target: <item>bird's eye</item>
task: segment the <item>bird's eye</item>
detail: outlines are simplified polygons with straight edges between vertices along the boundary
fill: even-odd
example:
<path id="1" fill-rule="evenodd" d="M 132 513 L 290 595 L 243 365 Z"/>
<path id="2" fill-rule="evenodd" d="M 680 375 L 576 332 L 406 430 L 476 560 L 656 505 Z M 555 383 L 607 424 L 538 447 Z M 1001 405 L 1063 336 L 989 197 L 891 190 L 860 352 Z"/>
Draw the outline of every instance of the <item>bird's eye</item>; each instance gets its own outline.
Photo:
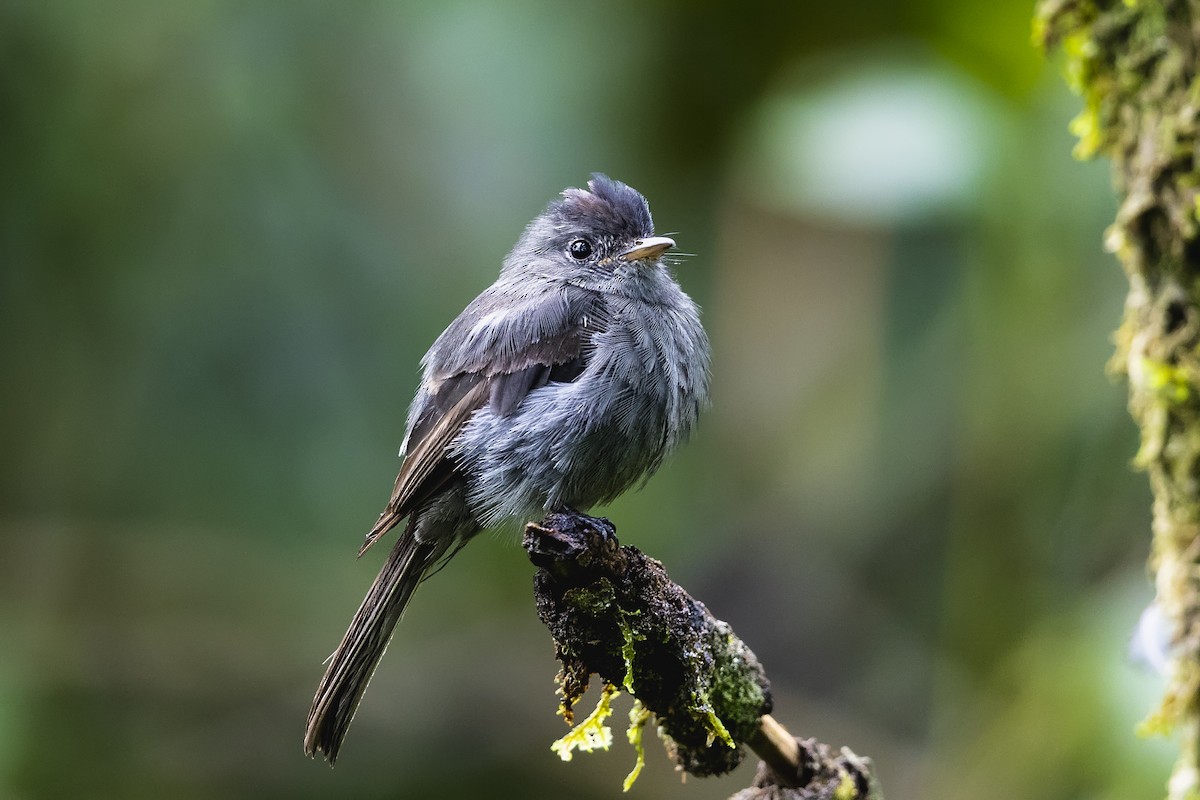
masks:
<path id="1" fill-rule="evenodd" d="M 587 258 L 592 254 L 593 250 L 591 243 L 584 239 L 576 239 L 570 243 L 568 250 L 571 256 L 578 260 L 583 260 Z"/>

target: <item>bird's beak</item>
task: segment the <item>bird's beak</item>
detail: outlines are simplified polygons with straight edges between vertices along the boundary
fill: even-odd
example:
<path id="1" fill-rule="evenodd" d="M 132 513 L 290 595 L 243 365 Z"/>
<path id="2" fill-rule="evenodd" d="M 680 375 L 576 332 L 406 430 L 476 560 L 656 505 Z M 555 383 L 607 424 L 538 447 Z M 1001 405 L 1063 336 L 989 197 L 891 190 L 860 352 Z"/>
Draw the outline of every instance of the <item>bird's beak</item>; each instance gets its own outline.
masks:
<path id="1" fill-rule="evenodd" d="M 620 259 L 627 262 L 656 259 L 669 249 L 675 246 L 674 240 L 667 237 L 649 237 L 636 240 L 632 247 L 619 254 Z"/>

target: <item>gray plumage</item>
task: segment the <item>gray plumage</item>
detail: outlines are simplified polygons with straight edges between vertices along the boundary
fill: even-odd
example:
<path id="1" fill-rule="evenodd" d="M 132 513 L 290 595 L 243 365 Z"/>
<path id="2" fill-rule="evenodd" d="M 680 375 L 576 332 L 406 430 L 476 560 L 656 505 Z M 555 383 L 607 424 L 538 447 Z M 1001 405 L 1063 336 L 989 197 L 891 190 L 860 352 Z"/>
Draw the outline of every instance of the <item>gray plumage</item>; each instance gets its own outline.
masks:
<path id="1" fill-rule="evenodd" d="M 687 438 L 709 393 L 709 345 L 695 305 L 674 281 L 660 257 L 674 242 L 655 236 L 647 201 L 633 188 L 596 173 L 586 189 L 568 189 L 529 224 L 505 261 L 499 278 L 455 319 L 422 359 L 423 378 L 411 408 L 401 454 L 403 461 L 390 501 L 364 542 L 360 554 L 406 517 L 407 524 L 329 663 L 309 714 L 304 751 L 335 761 L 356 707 L 402 613 L 421 578 L 481 530 L 507 521 L 537 518 L 552 510 L 589 508 L 607 502 L 652 474 L 675 446 Z"/>

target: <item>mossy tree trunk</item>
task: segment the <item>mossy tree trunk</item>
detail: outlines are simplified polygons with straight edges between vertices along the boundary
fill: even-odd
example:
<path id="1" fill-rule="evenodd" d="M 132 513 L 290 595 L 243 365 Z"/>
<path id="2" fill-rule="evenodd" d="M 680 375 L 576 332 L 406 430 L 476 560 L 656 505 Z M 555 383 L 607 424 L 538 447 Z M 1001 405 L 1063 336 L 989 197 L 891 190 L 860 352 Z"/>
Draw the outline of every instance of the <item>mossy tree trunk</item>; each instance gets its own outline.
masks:
<path id="1" fill-rule="evenodd" d="M 1130 411 L 1142 434 L 1136 463 L 1148 472 L 1153 493 L 1153 543 L 1150 563 L 1154 572 L 1158 606 L 1172 627 L 1171 667 L 1162 707 L 1150 718 L 1148 728 L 1180 731 L 1181 752 L 1168 788 L 1172 800 L 1200 797 L 1200 434 L 1200 246 L 1197 242 L 1197 188 L 1200 184 L 1200 140 L 1197 135 L 1200 89 L 1196 74 L 1200 38 L 1200 2 L 1183 0 L 1042 0 L 1035 21 L 1035 37 L 1044 47 L 1064 52 L 1068 84 L 1084 99 L 1084 110 L 1071 124 L 1079 139 L 1075 154 L 1082 159 L 1104 154 L 1112 160 L 1121 203 L 1105 244 L 1119 258 L 1131 284 L 1112 367 L 1129 378 Z"/>

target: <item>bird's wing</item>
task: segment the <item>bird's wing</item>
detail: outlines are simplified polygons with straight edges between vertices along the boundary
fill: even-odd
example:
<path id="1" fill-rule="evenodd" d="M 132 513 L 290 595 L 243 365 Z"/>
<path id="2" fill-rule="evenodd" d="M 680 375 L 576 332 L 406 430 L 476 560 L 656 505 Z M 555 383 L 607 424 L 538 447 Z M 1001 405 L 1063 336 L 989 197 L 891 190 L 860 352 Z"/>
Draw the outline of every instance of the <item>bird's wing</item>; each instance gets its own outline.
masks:
<path id="1" fill-rule="evenodd" d="M 446 451 L 477 409 L 489 405 L 494 413 L 505 416 L 514 413 L 527 394 L 551 381 L 572 381 L 581 373 L 588 350 L 587 344 L 596 325 L 591 298 L 580 295 L 572 301 L 556 303 L 551 314 L 540 308 L 541 316 L 521 327 L 518 316 L 523 313 L 537 314 L 538 309 L 508 308 L 503 315 L 494 314 L 491 326 L 483 323 L 486 307 L 478 308 L 482 296 L 466 310 L 437 341 L 426 357 L 426 380 L 411 413 L 413 417 L 405 444 L 402 464 L 386 509 L 367 535 L 360 551 L 360 555 L 395 525 L 433 496 L 456 474 L 456 466 Z M 534 335 L 519 343 L 515 331 L 523 328 Z"/>

